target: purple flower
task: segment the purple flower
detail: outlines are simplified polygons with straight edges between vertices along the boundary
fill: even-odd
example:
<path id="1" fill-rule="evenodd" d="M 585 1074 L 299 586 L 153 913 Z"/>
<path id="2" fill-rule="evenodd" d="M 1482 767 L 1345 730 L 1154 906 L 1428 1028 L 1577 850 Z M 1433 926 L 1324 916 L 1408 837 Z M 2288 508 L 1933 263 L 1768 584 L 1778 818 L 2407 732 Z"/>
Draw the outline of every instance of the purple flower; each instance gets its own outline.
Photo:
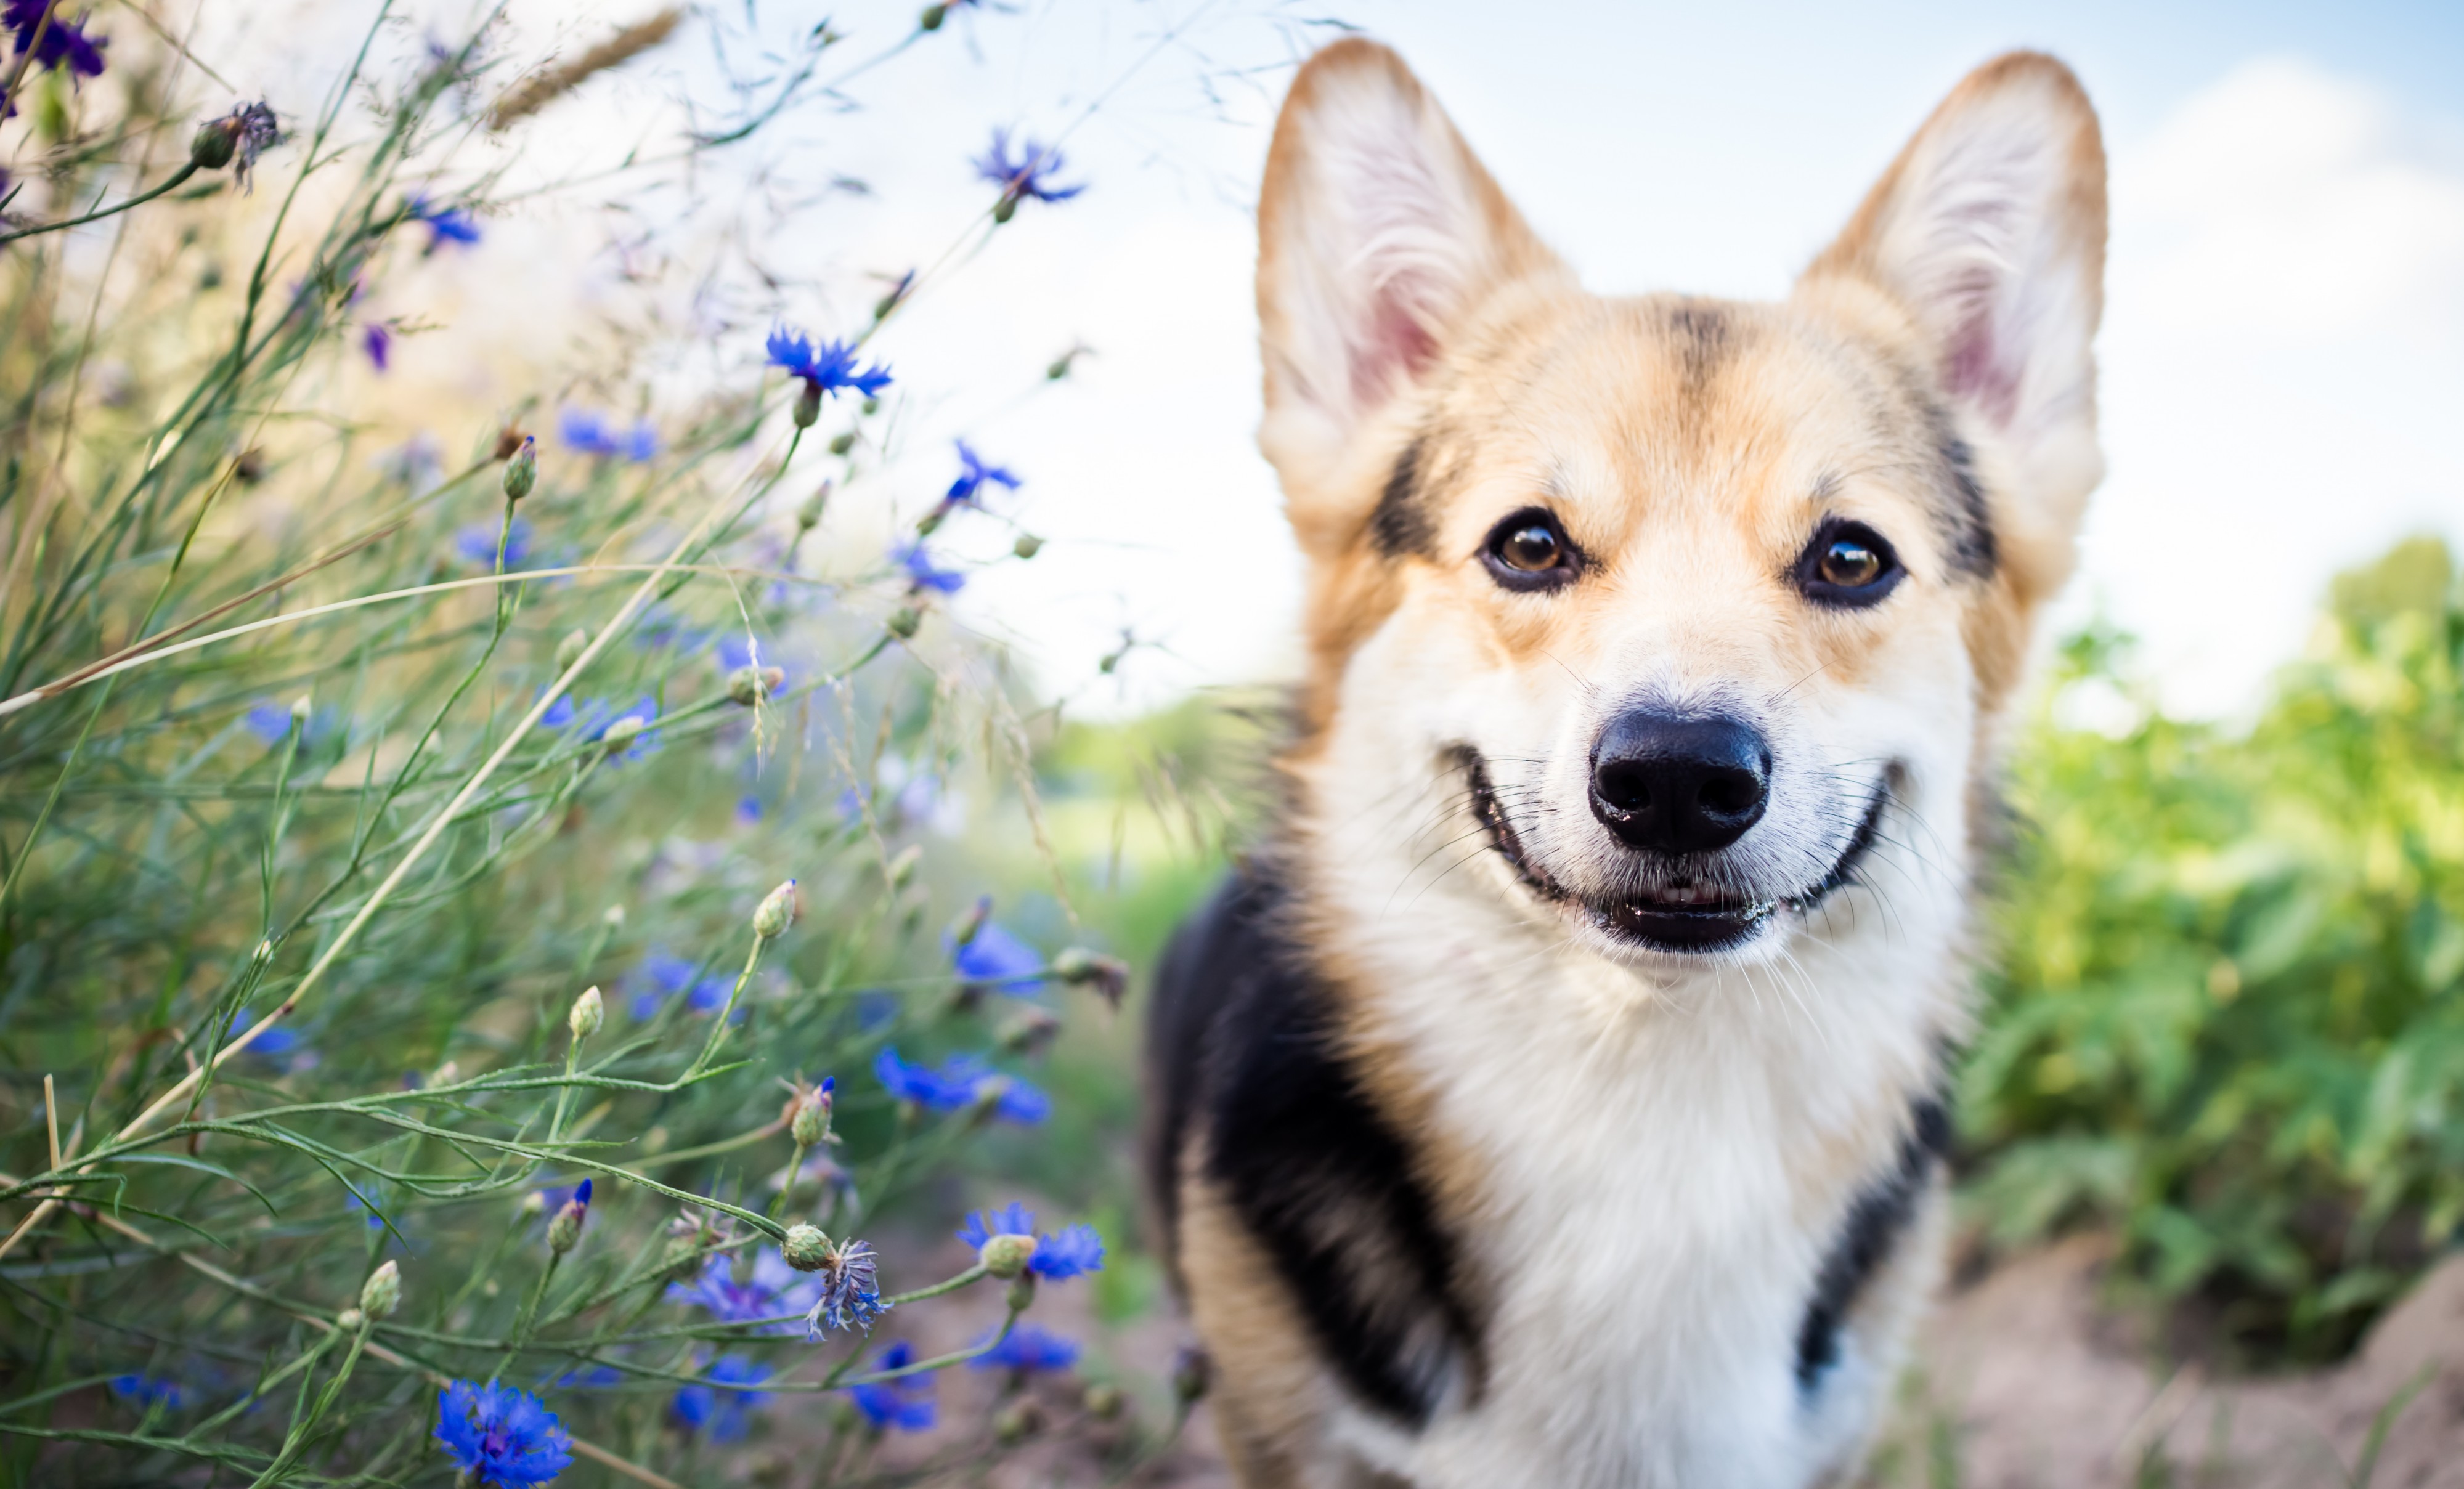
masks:
<path id="1" fill-rule="evenodd" d="M 113 1377 L 108 1384 L 112 1395 L 139 1407 L 148 1409 L 159 1406 L 167 1411 L 177 1411 L 183 1403 L 184 1391 L 178 1383 L 166 1377 L 150 1376 L 140 1373 L 129 1373 Z"/>
<path id="2" fill-rule="evenodd" d="M 766 362 L 806 382 L 816 396 L 852 388 L 868 398 L 876 396 L 894 380 L 886 365 L 877 363 L 858 369 L 856 361 L 860 349 L 851 341 L 823 341 L 817 347 L 809 337 L 781 325 L 773 329 L 765 340 Z"/>
<path id="3" fill-rule="evenodd" d="M 1076 1362 L 1081 1348 L 1075 1342 L 1028 1322 L 1015 1325 L 1004 1339 L 969 1362 L 970 1369 L 983 1371 L 1005 1369 L 1022 1374 L 1067 1369 Z"/>
<path id="4" fill-rule="evenodd" d="M 747 794 L 739 799 L 736 808 L 735 819 L 738 825 L 747 827 L 758 825 L 763 818 L 764 808 L 759 795 Z"/>
<path id="5" fill-rule="evenodd" d="M 738 1440 L 746 1434 L 749 1412 L 767 1404 L 767 1392 L 723 1388 L 759 1385 L 774 1373 L 769 1366 L 733 1355 L 715 1360 L 706 1372 L 710 1385 L 688 1385 L 677 1390 L 671 1403 L 671 1413 L 689 1433 L 708 1428 L 713 1441 L 725 1442 Z"/>
<path id="6" fill-rule="evenodd" d="M 846 1388 L 856 1408 L 872 1426 L 914 1433 L 929 1431 L 935 1421 L 935 1385 L 931 1375 L 920 1373 L 882 1382 L 859 1384 Z M 899 1370 L 915 1364 L 915 1353 L 911 1344 L 904 1340 L 893 1342 L 873 1359 L 872 1368 L 877 1372 Z"/>
<path id="7" fill-rule="evenodd" d="M 1014 162 L 1010 156 L 1010 135 L 1006 129 L 996 129 L 987 154 L 973 163 L 979 177 L 1003 188 L 995 215 L 1004 221 L 1020 201 L 1030 198 L 1051 204 L 1073 198 L 1085 189 L 1084 184 L 1062 186 L 1049 183 L 1045 177 L 1064 168 L 1064 159 L 1058 150 L 1042 146 L 1030 138 L 1021 140 L 1021 153 Z"/>
<path id="8" fill-rule="evenodd" d="M 796 1272 L 775 1247 L 759 1254 L 748 1280 L 737 1281 L 730 1258 L 714 1256 L 705 1259 L 702 1272 L 692 1283 L 671 1283 L 665 1296 L 669 1302 L 702 1307 L 722 1323 L 752 1324 L 803 1313 L 821 1300 L 822 1284 L 818 1279 Z M 797 1331 L 794 1322 L 773 1323 L 758 1331 L 766 1334 L 791 1334 Z"/>
<path id="9" fill-rule="evenodd" d="M 392 333 L 388 327 L 381 323 L 373 323 L 366 326 L 363 333 L 363 343 L 365 352 L 375 370 L 382 375 L 388 370 Z"/>
<path id="10" fill-rule="evenodd" d="M 892 1306 L 879 1297 L 876 1254 L 868 1242 L 851 1238 L 830 1249 L 818 1277 L 822 1285 L 821 1295 L 806 1315 L 807 1338 L 816 1338 L 830 1330 L 869 1329 L 870 1325 Z"/>
<path id="11" fill-rule="evenodd" d="M 639 464 L 655 457 L 661 447 L 657 432 L 647 421 L 637 422 L 628 429 L 621 429 L 606 416 L 597 411 L 568 406 L 560 412 L 560 436 L 568 447 L 583 453 L 604 458 L 623 458 Z"/>
<path id="12" fill-rule="evenodd" d="M 1029 996 L 1044 988 L 1045 956 L 996 922 L 986 921 L 965 945 L 954 948 L 955 967 L 961 980 L 972 985 L 990 986 L 1012 996 Z"/>
<path id="13" fill-rule="evenodd" d="M 465 526 L 455 533 L 454 543 L 457 554 L 468 561 L 494 566 L 500 525 L 483 522 Z M 527 556 L 530 527 L 525 519 L 516 516 L 504 534 L 504 566 L 509 571 L 518 567 Z"/>
<path id="14" fill-rule="evenodd" d="M 1057 1234 L 1040 1237 L 1037 1252 L 1028 1263 L 1029 1270 L 1050 1281 L 1061 1281 L 1102 1269 L 1106 1250 L 1100 1237 L 1090 1225 L 1075 1224 L 1065 1228 Z"/>
<path id="15" fill-rule="evenodd" d="M 101 50 L 109 44 L 107 37 L 85 35 L 86 15 L 73 21 L 55 9 L 45 26 L 46 0 L 8 0 L 0 9 L 0 22 L 14 33 L 16 54 L 33 51 L 33 66 L 53 71 L 66 67 L 72 77 L 99 76 L 106 68 Z"/>
<path id="16" fill-rule="evenodd" d="M 913 588 L 953 595 L 963 587 L 967 578 L 962 572 L 938 568 L 921 541 L 910 541 L 893 549 L 893 558 L 906 569 Z"/>
<path id="17" fill-rule="evenodd" d="M 447 242 L 468 246 L 476 244 L 480 238 L 480 231 L 474 220 L 464 208 L 439 208 L 423 196 L 413 196 L 406 202 L 404 211 L 408 218 L 423 223 L 429 229 L 430 236 L 423 252 L 432 253 Z"/>
<path id="18" fill-rule="evenodd" d="M 454 1381 L 438 1393 L 440 1419 L 433 1435 L 463 1472 L 484 1484 L 514 1486 L 540 1484 L 552 1479 L 572 1462 L 569 1435 L 537 1396 L 492 1381 L 484 1387 L 466 1381 Z"/>
<path id="19" fill-rule="evenodd" d="M 988 483 L 1000 485 L 1013 491 L 1018 490 L 1023 482 L 1005 467 L 987 465 L 963 439 L 954 442 L 962 466 L 962 471 L 944 496 L 945 504 L 954 505 L 961 503 L 979 504 L 981 488 Z"/>

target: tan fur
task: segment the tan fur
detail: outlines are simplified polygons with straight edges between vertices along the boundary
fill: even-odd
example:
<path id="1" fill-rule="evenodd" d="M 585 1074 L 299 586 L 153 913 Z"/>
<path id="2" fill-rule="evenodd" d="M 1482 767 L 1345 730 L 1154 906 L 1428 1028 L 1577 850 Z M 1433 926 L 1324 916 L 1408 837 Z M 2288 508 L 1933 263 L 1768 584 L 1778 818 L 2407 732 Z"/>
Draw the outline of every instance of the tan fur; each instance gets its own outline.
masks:
<path id="1" fill-rule="evenodd" d="M 2099 474 L 2090 338 L 2101 311 L 2105 172 L 2096 120 L 2075 77 L 2051 57 L 2016 53 L 1981 67 L 1946 99 L 1783 303 L 1591 296 L 1537 239 L 1398 58 L 1356 38 L 1324 50 L 1298 74 L 1274 135 L 1260 210 L 1259 295 L 1266 414 L 1261 432 L 1309 566 L 1301 733 L 1283 761 L 1296 802 L 1286 847 L 1319 979 L 1337 996 L 1354 1067 L 1388 1120 L 1412 1136 L 1418 1175 L 1459 1235 L 1507 1234 L 1523 1217 L 1518 1154 L 1455 1124 L 1462 1040 L 1402 968 L 1459 922 L 1440 917 L 1395 947 L 1371 941 L 1412 914 L 1412 884 L 1363 898 L 1363 816 L 1400 775 L 1442 781 L 1449 766 L 1362 711 L 1408 712 L 1433 690 L 1470 690 L 1501 720 L 1584 711 L 1646 685 L 1675 697 L 1739 697 L 1821 731 L 1874 698 L 1954 723 L 1952 780 L 1885 781 L 1959 829 L 1942 848 L 1964 882 L 1988 825 L 1995 751 L 2038 611 L 2070 574 L 2079 515 Z M 1240 1134 L 1198 1132 L 1184 1154 L 1179 1267 L 1221 1372 L 1220 1421 L 1244 1486 L 1370 1483 L 1413 1450 L 1338 1424 L 1338 1393 L 1271 1262 L 1200 1174 L 1196 1154 Z M 1870 1052 L 1868 1084 L 1824 1093 L 1776 1084 L 1767 1103 L 1792 1225 L 1819 1234 L 1894 1152 L 1937 1049 L 1967 1032 L 1957 931 L 1948 931 L 1893 1005 L 1906 1028 Z M 1698 1034 L 1680 996 L 1710 996 L 1691 974 L 1582 958 L 1461 815 L 1415 824 L 1450 895 L 1483 885 L 1501 908 L 1479 936 L 1525 935 L 1553 980 L 1527 1017 L 1569 1019 L 1585 1062 L 1652 1062 Z M 2025 296 L 1973 308 L 1969 280 L 1996 251 L 1964 246 L 1932 194 L 1944 174 L 1982 167 L 2021 183 L 2058 178 Z M 1889 536 L 1908 575 L 1881 606 L 1824 610 L 1799 593 L 1794 572 L 1815 514 L 1848 517 Z M 1476 558 L 1495 523 L 1532 505 L 1551 511 L 1591 561 L 1578 583 L 1542 595 L 1501 587 Z M 1933 1283 L 1945 1220 L 1938 1184 L 1923 1199 L 1912 1235 L 1854 1304 L 1886 1363 Z M 1420 217 L 1337 185 L 1381 139 L 1424 153 L 1435 186 L 1398 171 L 1396 195 L 1422 190 Z M 1959 449 L 1985 503 L 1991 560 L 1948 474 Z M 1407 449 L 1415 452 L 1406 522 L 1380 512 Z M 1358 296 L 1391 282 L 1400 298 L 1357 324 Z M 1820 1045 L 1785 1055 L 1822 1065 Z"/>

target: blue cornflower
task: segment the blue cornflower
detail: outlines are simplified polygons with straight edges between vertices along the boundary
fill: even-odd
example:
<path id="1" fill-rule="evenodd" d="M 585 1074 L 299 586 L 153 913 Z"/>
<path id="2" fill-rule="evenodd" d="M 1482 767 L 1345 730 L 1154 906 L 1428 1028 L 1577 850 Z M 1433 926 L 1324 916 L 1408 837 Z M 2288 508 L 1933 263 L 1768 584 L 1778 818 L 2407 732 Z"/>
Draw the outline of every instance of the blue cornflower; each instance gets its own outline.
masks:
<path id="1" fill-rule="evenodd" d="M 262 742 L 269 747 L 280 744 L 287 738 L 293 726 L 292 714 L 287 707 L 271 701 L 265 701 L 253 706 L 243 717 L 244 726 Z"/>
<path id="2" fill-rule="evenodd" d="M 101 50 L 108 45 L 108 37 L 88 36 L 82 29 L 89 18 L 81 16 L 74 22 L 55 8 L 47 27 L 43 22 L 47 0 L 8 0 L 0 10 L 0 23 L 15 33 L 15 51 L 21 55 L 33 50 L 33 67 L 49 70 L 67 69 L 73 78 L 99 76 L 106 68 Z"/>
<path id="3" fill-rule="evenodd" d="M 586 454 L 607 458 L 623 458 L 639 464 L 655 457 L 661 447 L 656 430 L 646 421 L 638 421 L 627 429 L 620 429 L 609 417 L 596 411 L 576 407 L 561 408 L 559 421 L 560 436 L 568 447 Z"/>
<path id="4" fill-rule="evenodd" d="M 701 1274 L 690 1283 L 671 1283 L 665 1295 L 669 1302 L 703 1307 L 718 1322 L 739 1324 L 778 1319 L 806 1311 L 821 1300 L 821 1280 L 795 1271 L 775 1247 L 758 1255 L 750 1278 L 737 1281 L 730 1258 L 715 1256 L 706 1259 Z M 784 1321 L 759 1330 L 767 1334 L 793 1334 L 796 1324 Z"/>
<path id="5" fill-rule="evenodd" d="M 288 1027 L 275 1027 L 252 1041 L 246 1053 L 277 1059 L 295 1050 L 298 1044 L 298 1035 Z M 253 1025 L 255 1016 L 243 1008 L 234 1013 L 227 1028 L 226 1040 L 232 1039 Z"/>
<path id="6" fill-rule="evenodd" d="M 461 1469 L 481 1483 L 511 1487 L 549 1482 L 572 1461 L 569 1435 L 536 1395 L 491 1381 L 483 1387 L 467 1381 L 454 1381 L 439 1392 L 440 1419 L 433 1435 Z"/>
<path id="7" fill-rule="evenodd" d="M 1068 1369 L 1077 1360 L 1081 1347 L 1073 1341 L 1028 1322 L 1015 1325 L 1007 1335 L 986 1352 L 969 1360 L 969 1369 L 980 1371 L 1006 1369 L 1020 1374 Z"/>
<path id="8" fill-rule="evenodd" d="M 455 533 L 454 543 L 457 554 L 468 561 L 493 566 L 495 561 L 499 524 L 484 522 L 463 527 Z M 517 568 L 528 555 L 530 526 L 524 518 L 516 517 L 504 534 L 504 564 L 507 570 Z"/>
<path id="9" fill-rule="evenodd" d="M 560 730 L 570 724 L 576 716 L 576 705 L 570 693 L 559 695 L 541 715 L 540 724 L 546 729 Z"/>
<path id="10" fill-rule="evenodd" d="M 636 718 L 646 726 L 654 722 L 659 714 L 655 698 L 646 693 L 635 704 L 621 708 L 595 700 L 583 704 L 581 712 L 581 729 L 583 739 L 599 742 L 616 723 L 627 717 Z M 621 753 L 619 757 L 627 761 L 637 760 L 660 748 L 661 740 L 658 731 L 646 727 Z"/>
<path id="11" fill-rule="evenodd" d="M 1006 222 L 1020 201 L 1030 198 L 1050 204 L 1073 198 L 1086 188 L 1084 184 L 1063 186 L 1051 184 L 1045 177 L 1064 168 L 1064 159 L 1058 150 L 1042 146 L 1030 138 L 1021 141 L 1021 154 L 1015 162 L 1009 156 L 1010 137 L 1006 129 L 996 129 L 988 154 L 973 163 L 979 177 L 1003 188 L 993 212 L 997 221 Z"/>
<path id="12" fill-rule="evenodd" d="M 1103 1269 L 1105 1251 L 1100 1236 L 1089 1225 L 1074 1224 L 1065 1228 L 1056 1234 L 1040 1237 L 1037 1251 L 1028 1263 L 1029 1270 L 1050 1281 L 1060 1281 Z"/>
<path id="13" fill-rule="evenodd" d="M 430 254 L 447 242 L 468 246 L 477 244 L 481 234 L 475 221 L 464 208 L 438 207 L 423 196 L 414 196 L 407 200 L 404 210 L 408 218 L 423 223 L 429 229 L 430 236 L 423 252 Z"/>
<path id="14" fill-rule="evenodd" d="M 140 1373 L 129 1373 L 113 1377 L 108 1384 L 111 1394 L 139 1407 L 148 1409 L 159 1406 L 168 1411 L 177 1411 L 183 1405 L 184 1391 L 178 1383 L 166 1377 L 150 1376 Z"/>
<path id="15" fill-rule="evenodd" d="M 929 1431 L 935 1422 L 935 1385 L 931 1375 L 919 1373 L 882 1382 L 860 1384 L 846 1388 L 856 1408 L 872 1426 L 914 1433 Z M 916 1363 L 913 1346 L 904 1340 L 891 1343 L 871 1363 L 876 1373 L 903 1369 Z"/>
<path id="16" fill-rule="evenodd" d="M 1015 491 L 1023 485 L 1021 478 L 1004 467 L 987 465 L 963 439 L 954 442 L 962 466 L 961 473 L 946 493 L 944 500 L 947 505 L 965 503 L 979 505 L 980 489 L 989 482 Z"/>
<path id="17" fill-rule="evenodd" d="M 758 795 L 748 794 L 739 799 L 735 811 L 735 819 L 738 825 L 747 827 L 759 824 L 764 815 L 764 807 Z"/>
<path id="18" fill-rule="evenodd" d="M 930 590 L 943 594 L 954 594 L 964 586 L 966 576 L 960 571 L 938 568 L 921 541 L 909 541 L 894 548 L 892 557 L 909 574 L 913 587 L 918 590 Z"/>
<path id="19" fill-rule="evenodd" d="M 954 1235 L 971 1248 L 979 1251 L 997 1236 L 1034 1236 L 1034 1215 L 1023 1205 L 1014 1202 L 1001 1209 L 970 1213 L 963 1227 Z"/>
<path id="20" fill-rule="evenodd" d="M 1045 965 L 1045 956 L 996 922 L 986 921 L 966 944 L 954 949 L 954 963 L 960 979 L 969 985 L 990 986 L 1013 996 L 1029 996 L 1041 991 L 1045 984 L 1041 974 Z"/>
<path id="21" fill-rule="evenodd" d="M 671 1405 L 673 1416 L 690 1433 L 708 1427 L 713 1441 L 733 1442 L 745 1436 L 750 1412 L 768 1404 L 767 1392 L 723 1388 L 759 1385 L 772 1376 L 772 1367 L 730 1354 L 714 1361 L 705 1373 L 712 1385 L 688 1385 L 677 1390 Z"/>
<path id="22" fill-rule="evenodd" d="M 903 1061 L 893 1047 L 886 1047 L 877 1055 L 873 1072 L 894 1097 L 933 1110 L 951 1111 L 964 1109 L 989 1098 L 997 1116 L 1024 1125 L 1040 1124 L 1050 1112 L 1050 1100 L 1040 1090 L 1021 1079 L 1000 1073 L 979 1057 L 956 1054 L 937 1070 Z"/>
<path id="23" fill-rule="evenodd" d="M 375 370 L 382 375 L 388 370 L 392 333 L 388 327 L 381 323 L 372 323 L 364 328 L 363 343 L 366 354 Z"/>
<path id="24" fill-rule="evenodd" d="M 639 1021 L 654 1017 L 662 1001 L 688 989 L 688 1009 L 694 1013 L 711 1013 L 724 1005 L 735 982 L 723 974 L 700 974 L 700 965 L 654 947 L 646 954 L 638 972 L 650 984 L 649 989 L 637 994 L 631 1005 L 632 1016 Z"/>
<path id="25" fill-rule="evenodd" d="M 852 388 L 868 398 L 876 396 L 894 380 L 886 365 L 878 363 L 857 368 L 858 347 L 851 341 L 822 341 L 817 347 L 809 337 L 781 325 L 774 328 L 765 340 L 766 362 L 804 381 L 812 396 Z"/>

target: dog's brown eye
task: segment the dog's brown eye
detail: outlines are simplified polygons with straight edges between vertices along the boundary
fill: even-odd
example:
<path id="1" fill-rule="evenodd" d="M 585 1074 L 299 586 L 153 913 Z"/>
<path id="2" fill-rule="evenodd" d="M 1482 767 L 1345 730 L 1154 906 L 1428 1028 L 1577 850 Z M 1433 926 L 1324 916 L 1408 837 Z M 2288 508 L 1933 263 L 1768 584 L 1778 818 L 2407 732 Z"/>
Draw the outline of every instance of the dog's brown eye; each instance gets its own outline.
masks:
<path id="1" fill-rule="evenodd" d="M 1839 538 L 1827 546 L 1819 562 L 1819 573 L 1824 581 L 1845 588 L 1861 588 L 1880 577 L 1883 567 L 1880 555 L 1868 546 L 1849 538 Z"/>
<path id="2" fill-rule="evenodd" d="M 1485 544 L 1482 558 L 1492 578 L 1503 586 L 1519 592 L 1551 588 L 1572 581 L 1582 563 L 1580 552 L 1564 534 L 1554 515 L 1542 509 L 1532 508 L 1514 513 L 1492 529 Z"/>
<path id="3" fill-rule="evenodd" d="M 1905 573 L 1889 542 L 1864 524 L 1836 518 L 1824 523 L 1797 561 L 1794 580 L 1808 599 L 1831 606 L 1853 608 L 1876 604 L 1894 590 Z"/>

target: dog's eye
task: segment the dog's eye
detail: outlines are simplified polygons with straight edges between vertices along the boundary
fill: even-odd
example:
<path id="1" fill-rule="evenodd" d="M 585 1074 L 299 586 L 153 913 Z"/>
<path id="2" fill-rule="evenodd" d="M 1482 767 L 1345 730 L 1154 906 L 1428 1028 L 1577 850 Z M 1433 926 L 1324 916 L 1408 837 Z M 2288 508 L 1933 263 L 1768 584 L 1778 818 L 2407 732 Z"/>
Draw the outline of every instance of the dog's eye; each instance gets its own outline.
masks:
<path id="1" fill-rule="evenodd" d="M 1798 561 L 1798 585 L 1809 598 L 1828 604 L 1856 607 L 1877 603 L 1894 588 L 1904 572 L 1889 543 L 1864 524 L 1837 520 L 1825 523 Z"/>
<path id="2" fill-rule="evenodd" d="M 1484 560 L 1493 579 L 1506 587 L 1525 591 L 1553 587 L 1573 580 L 1580 564 L 1580 553 L 1564 534 L 1553 515 L 1537 508 L 1517 512 L 1493 528 L 1484 548 Z"/>

